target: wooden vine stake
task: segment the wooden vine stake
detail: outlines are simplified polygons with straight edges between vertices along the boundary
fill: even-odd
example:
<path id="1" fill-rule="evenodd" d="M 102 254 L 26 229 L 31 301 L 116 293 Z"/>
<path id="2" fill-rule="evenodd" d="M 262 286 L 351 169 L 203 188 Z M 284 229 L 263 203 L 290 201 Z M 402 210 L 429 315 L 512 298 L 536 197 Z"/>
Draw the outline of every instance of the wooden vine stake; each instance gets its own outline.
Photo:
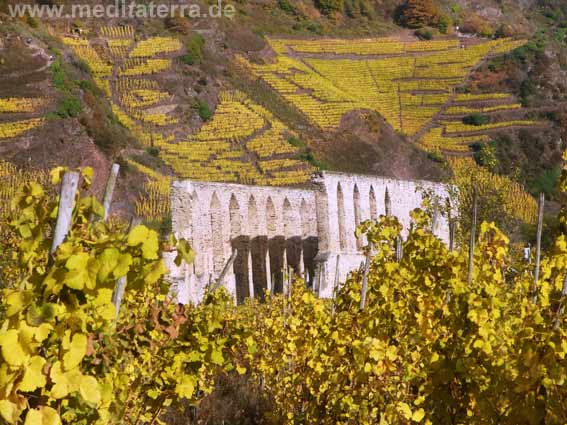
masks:
<path id="1" fill-rule="evenodd" d="M 560 307 L 557 312 L 556 319 L 555 317 L 554 329 L 557 330 L 561 327 L 561 320 L 564 313 L 565 309 L 564 303 L 567 296 L 567 273 L 564 278 L 562 289 L 560 305 Z"/>
<path id="2" fill-rule="evenodd" d="M 79 172 L 66 172 L 63 177 L 61 185 L 61 189 L 56 226 L 55 229 L 50 254 L 53 255 L 57 249 L 63 242 L 69 233 L 70 229 L 75 202 L 80 176 Z"/>
<path id="3" fill-rule="evenodd" d="M 103 200 L 104 216 L 104 220 L 106 221 L 110 214 L 110 209 L 112 201 L 114 191 L 116 183 L 120 168 L 119 164 L 115 163 L 112 167 L 107 183 L 105 192 Z"/>
<path id="4" fill-rule="evenodd" d="M 474 267 L 474 254 L 476 242 L 476 231 L 478 215 L 478 195 L 476 187 L 473 192 L 472 218 L 471 225 L 470 241 L 469 246 L 469 254 L 468 281 L 469 286 L 472 284 Z"/>
<path id="5" fill-rule="evenodd" d="M 238 250 L 234 249 L 231 256 L 225 265 L 217 281 L 212 285 L 212 289 L 214 290 L 221 286 L 224 279 L 228 272 L 235 262 L 238 255 Z"/>
<path id="6" fill-rule="evenodd" d="M 533 303 L 537 302 L 537 295 L 539 279 L 541 262 L 541 243 L 543 227 L 544 212 L 545 202 L 545 194 L 541 193 L 539 197 L 538 210 L 537 234 L 536 237 L 536 264 L 534 276 L 534 281 L 532 291 L 532 301 Z"/>
<path id="7" fill-rule="evenodd" d="M 364 266 L 363 279 L 362 283 L 361 294 L 360 309 L 361 311 L 365 309 L 367 293 L 371 258 L 371 247 L 368 247 L 368 250 L 366 254 L 366 258 Z"/>

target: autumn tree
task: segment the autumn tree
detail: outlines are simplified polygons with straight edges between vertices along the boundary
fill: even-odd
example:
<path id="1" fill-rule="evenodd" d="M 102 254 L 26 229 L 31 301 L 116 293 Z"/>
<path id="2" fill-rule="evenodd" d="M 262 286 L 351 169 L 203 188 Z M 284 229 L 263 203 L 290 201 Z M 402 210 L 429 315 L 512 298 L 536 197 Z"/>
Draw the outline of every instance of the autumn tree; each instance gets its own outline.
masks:
<path id="1" fill-rule="evenodd" d="M 397 20 L 402 25 L 411 28 L 420 28 L 424 26 L 437 26 L 441 15 L 439 8 L 433 0 L 408 0 L 399 7 L 397 14 Z"/>

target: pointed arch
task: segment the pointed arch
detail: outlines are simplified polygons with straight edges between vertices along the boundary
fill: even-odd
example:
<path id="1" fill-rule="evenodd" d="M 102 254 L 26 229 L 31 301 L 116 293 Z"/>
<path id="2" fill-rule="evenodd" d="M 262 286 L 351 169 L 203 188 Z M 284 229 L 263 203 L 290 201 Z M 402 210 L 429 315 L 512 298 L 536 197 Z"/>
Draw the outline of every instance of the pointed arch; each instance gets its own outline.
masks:
<path id="1" fill-rule="evenodd" d="M 373 185 L 372 187 L 371 185 L 369 195 L 370 215 L 370 219 L 373 221 L 377 221 L 378 218 L 377 201 L 374 189 Z"/>
<path id="2" fill-rule="evenodd" d="M 339 241 L 339 246 L 341 251 L 347 251 L 347 240 L 346 229 L 344 197 L 342 188 L 340 183 L 338 183 L 337 188 L 337 209 L 338 219 Z"/>
<path id="3" fill-rule="evenodd" d="M 235 195 L 232 194 L 229 205 L 230 222 L 231 234 L 231 239 L 237 238 L 237 237 L 241 236 L 242 232 L 242 218 L 239 204 Z"/>
<path id="4" fill-rule="evenodd" d="M 221 203 L 215 191 L 211 199 L 210 208 L 210 228 L 213 256 L 213 268 L 215 275 L 219 275 L 222 271 L 224 261 L 223 242 L 223 229 Z"/>
<path id="5" fill-rule="evenodd" d="M 266 221 L 268 236 L 270 239 L 276 235 L 277 227 L 277 217 L 275 207 L 271 197 L 268 197 L 266 204 Z"/>
<path id="6" fill-rule="evenodd" d="M 302 236 L 303 238 L 307 238 L 311 233 L 311 225 L 309 217 L 309 213 L 307 205 L 305 198 L 301 200 L 300 208 L 300 212 L 302 232 Z"/>
<path id="7" fill-rule="evenodd" d="M 294 223 L 293 212 L 291 204 L 289 200 L 285 198 L 283 206 L 284 226 L 284 238 L 288 239 L 293 236 L 293 228 Z"/>
<path id="8" fill-rule="evenodd" d="M 355 230 L 361 223 L 361 213 L 360 196 L 360 192 L 357 184 L 355 184 L 353 194 L 354 211 L 355 225 Z M 358 237 L 356 240 L 357 250 L 361 250 L 363 246 L 362 238 Z"/>
<path id="9" fill-rule="evenodd" d="M 258 220 L 258 214 L 256 201 L 253 195 L 251 195 L 248 202 L 248 227 L 250 236 L 253 237 L 258 236 L 259 231 Z"/>

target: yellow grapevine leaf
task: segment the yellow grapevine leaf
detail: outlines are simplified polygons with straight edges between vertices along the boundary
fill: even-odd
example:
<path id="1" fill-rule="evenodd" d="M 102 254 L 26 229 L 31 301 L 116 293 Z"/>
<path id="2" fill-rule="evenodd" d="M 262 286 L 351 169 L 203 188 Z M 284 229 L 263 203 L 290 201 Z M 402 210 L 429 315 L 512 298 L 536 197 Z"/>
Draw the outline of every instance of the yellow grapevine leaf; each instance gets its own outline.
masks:
<path id="1" fill-rule="evenodd" d="M 118 262 L 116 267 L 113 272 L 114 277 L 117 279 L 122 277 L 126 275 L 128 272 L 133 261 L 132 256 L 129 254 L 121 254 L 118 260 Z"/>
<path id="2" fill-rule="evenodd" d="M 0 335 L 0 342 L 1 352 L 3 357 L 7 364 L 11 366 L 19 366 L 23 365 L 25 361 L 29 358 L 25 353 L 22 346 L 19 341 L 18 334 L 17 330 L 12 329 Z"/>
<path id="3" fill-rule="evenodd" d="M 69 271 L 78 270 L 82 270 L 86 268 L 90 257 L 87 253 L 79 253 L 77 254 L 72 256 L 68 259 L 66 263 L 66 267 Z"/>
<path id="4" fill-rule="evenodd" d="M 117 267 L 120 255 L 118 249 L 114 248 L 109 248 L 104 250 L 99 259 L 101 264 L 101 266 L 98 272 L 98 277 L 101 281 L 105 281 L 109 276 L 115 269 Z"/>
<path id="5" fill-rule="evenodd" d="M 81 395 L 84 400 L 92 405 L 96 405 L 100 404 L 102 398 L 98 383 L 94 377 L 90 376 L 83 376 L 80 382 L 79 389 Z"/>
<path id="6" fill-rule="evenodd" d="M 87 348 L 87 336 L 83 334 L 77 334 L 73 335 L 69 350 L 63 357 L 63 365 L 66 370 L 70 370 L 74 368 L 80 364 L 86 354 Z"/>
<path id="7" fill-rule="evenodd" d="M 17 405 L 7 400 L 0 400 L 0 417 L 6 421 L 10 425 L 14 425 L 18 422 L 21 412 L 18 408 Z"/>
<path id="8" fill-rule="evenodd" d="M 408 420 L 412 419 L 413 414 L 411 409 L 409 405 L 408 404 L 403 402 L 399 402 L 398 405 L 398 409 L 401 414 Z"/>
<path id="9" fill-rule="evenodd" d="M 142 246 L 142 254 L 144 259 L 150 260 L 154 260 L 158 259 L 159 242 L 158 238 L 158 234 L 153 230 L 148 232 L 148 236 L 144 242 Z"/>
<path id="10" fill-rule="evenodd" d="M 196 382 L 193 376 L 186 375 L 182 377 L 181 382 L 176 385 L 175 392 L 182 398 L 191 399 L 194 393 L 195 387 Z"/>
<path id="11" fill-rule="evenodd" d="M 43 371 L 46 362 L 44 358 L 39 356 L 35 356 L 31 358 L 30 363 L 26 366 L 24 374 L 22 380 L 18 386 L 18 389 L 23 392 L 30 392 L 34 391 L 38 388 L 43 388 L 46 384 L 46 380 Z"/>
<path id="12" fill-rule="evenodd" d="M 18 291 L 7 295 L 6 300 L 8 307 L 6 311 L 6 316 L 11 317 L 15 315 L 21 311 L 29 302 L 29 296 L 28 292 L 24 291 Z"/>
<path id="13" fill-rule="evenodd" d="M 148 237 L 149 229 L 142 225 L 140 225 L 133 228 L 128 236 L 128 246 L 138 246 L 144 243 Z"/>
<path id="14" fill-rule="evenodd" d="M 412 420 L 415 422 L 421 422 L 425 416 L 425 412 L 423 408 L 420 408 L 420 409 L 414 412 L 412 416 Z"/>
<path id="15" fill-rule="evenodd" d="M 28 411 L 24 425 L 61 425 L 61 420 L 58 413 L 50 407 L 43 406 L 38 409 L 33 409 Z"/>

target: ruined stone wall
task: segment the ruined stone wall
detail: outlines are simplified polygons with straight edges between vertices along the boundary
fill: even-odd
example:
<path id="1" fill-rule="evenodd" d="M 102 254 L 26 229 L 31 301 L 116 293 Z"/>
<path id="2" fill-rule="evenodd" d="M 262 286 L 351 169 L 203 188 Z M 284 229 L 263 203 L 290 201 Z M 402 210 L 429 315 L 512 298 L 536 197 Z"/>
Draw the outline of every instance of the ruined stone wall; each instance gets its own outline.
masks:
<path id="1" fill-rule="evenodd" d="M 276 293 L 285 290 L 285 270 L 304 275 L 308 284 L 323 297 L 331 297 L 336 283 L 343 281 L 351 270 L 359 267 L 364 258 L 362 253 L 363 241 L 355 239 L 354 230 L 359 223 L 386 213 L 385 200 L 387 191 L 391 202 L 391 213 L 399 218 L 407 230 L 410 211 L 422 205 L 422 190 L 429 190 L 441 197 L 446 197 L 445 186 L 433 183 L 405 181 L 368 176 L 325 172 L 314 176 L 312 187 L 305 189 L 263 187 L 191 181 L 174 182 L 172 189 L 172 210 L 173 230 L 177 235 L 190 241 L 196 252 L 194 265 L 175 268 L 172 264 L 170 277 L 176 288 L 180 302 L 198 302 L 208 284 L 217 280 L 234 252 L 234 263 L 227 271 L 222 282 L 239 302 L 251 295 L 261 297 L 266 288 Z M 448 239 L 448 227 L 446 221 L 439 219 L 435 231 L 442 239 Z"/>

